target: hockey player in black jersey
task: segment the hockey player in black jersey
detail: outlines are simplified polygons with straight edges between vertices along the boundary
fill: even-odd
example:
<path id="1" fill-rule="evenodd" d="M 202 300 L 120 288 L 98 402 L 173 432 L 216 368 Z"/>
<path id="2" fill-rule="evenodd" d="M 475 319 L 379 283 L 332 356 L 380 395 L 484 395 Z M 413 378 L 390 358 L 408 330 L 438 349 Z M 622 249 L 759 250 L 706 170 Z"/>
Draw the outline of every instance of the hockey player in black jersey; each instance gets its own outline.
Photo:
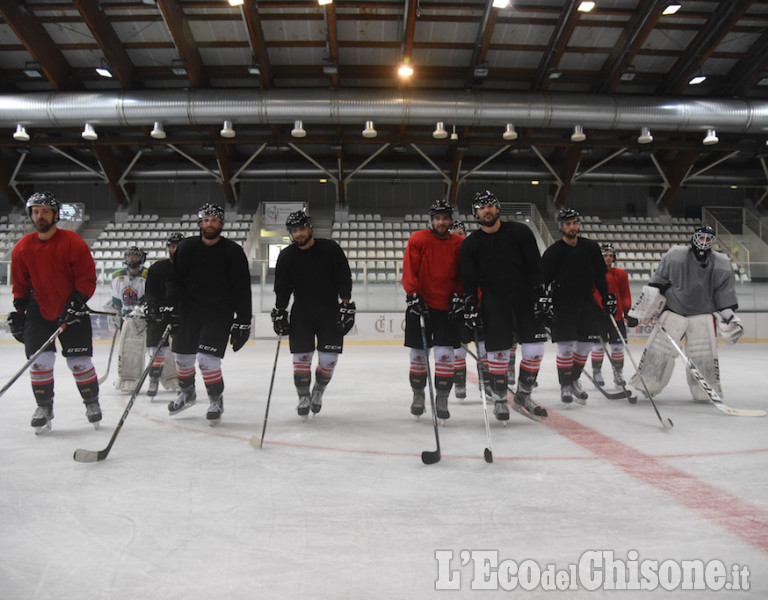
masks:
<path id="1" fill-rule="evenodd" d="M 206 416 L 211 424 L 218 423 L 223 412 L 223 398 L 224 384 L 221 368 L 221 362 L 229 339 L 234 351 L 238 351 L 250 337 L 251 319 L 251 285 L 247 259 L 241 245 L 220 235 L 224 225 L 224 211 L 219 205 L 206 203 L 198 211 L 198 221 L 201 234 L 181 241 L 175 254 L 169 288 L 168 304 L 164 308 L 165 322 L 178 327 L 175 331 L 172 344 L 178 377 L 180 393 L 177 399 L 169 403 L 169 412 L 173 415 L 194 405 L 196 401 L 195 378 L 195 364 L 197 360 L 210 403 Z"/>
<path id="2" fill-rule="evenodd" d="M 351 300 L 352 280 L 348 261 L 341 247 L 333 240 L 313 237 L 311 218 L 302 210 L 290 213 L 285 224 L 293 244 L 282 249 L 277 259 L 274 288 L 276 301 L 271 315 L 275 332 L 280 336 L 288 335 L 293 361 L 294 382 L 298 393 L 297 414 L 305 419 L 311 410 L 314 415 L 321 410 L 323 393 L 330 381 L 343 348 L 343 337 L 354 327 L 356 307 Z M 317 348 L 318 355 L 314 387 L 310 390 L 313 354 Z M 293 300 L 289 318 L 288 307 L 291 296 Z"/>
<path id="3" fill-rule="evenodd" d="M 517 389 L 514 396 L 516 408 L 540 417 L 547 416 L 547 411 L 532 400 L 531 395 L 543 356 L 546 333 L 543 324 L 534 313 L 534 304 L 541 291 L 543 279 L 540 254 L 532 231 L 526 225 L 514 221 L 504 222 L 499 220 L 500 203 L 492 191 L 477 193 L 473 202 L 473 211 L 481 228 L 465 238 L 460 250 L 460 270 L 465 298 L 465 321 L 471 328 L 483 327 L 488 368 L 492 376 L 491 385 L 495 416 L 499 420 L 509 420 L 509 410 L 507 399 L 507 372 L 511 347 L 516 339 L 520 342 L 522 358 L 519 369 Z M 478 299 L 477 289 L 482 293 Z"/>
<path id="4" fill-rule="evenodd" d="M 552 341 L 557 343 L 557 365 L 562 401 L 568 405 L 575 400 L 580 404 L 585 404 L 588 396 L 579 383 L 579 377 L 586 363 L 592 344 L 597 341 L 602 330 L 603 311 L 616 311 L 616 295 L 609 295 L 606 280 L 606 268 L 599 245 L 595 241 L 579 236 L 580 213 L 573 209 L 567 208 L 560 211 L 556 221 L 563 237 L 551 245 L 543 254 L 542 261 L 546 284 L 550 290 L 554 317 L 551 327 Z M 593 287 L 597 289 L 602 301 L 603 309 L 599 307 L 593 295 Z"/>

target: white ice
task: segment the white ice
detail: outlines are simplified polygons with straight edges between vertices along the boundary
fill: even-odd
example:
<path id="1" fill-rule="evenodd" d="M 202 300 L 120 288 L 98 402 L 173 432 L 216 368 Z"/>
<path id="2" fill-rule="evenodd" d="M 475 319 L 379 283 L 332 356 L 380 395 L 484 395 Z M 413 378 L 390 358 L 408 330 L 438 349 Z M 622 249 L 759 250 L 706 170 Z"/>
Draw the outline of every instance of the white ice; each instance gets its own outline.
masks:
<path id="1" fill-rule="evenodd" d="M 588 385 L 588 405 L 566 408 L 559 400 L 553 345 L 548 345 L 535 398 L 553 413 L 546 425 L 513 414 L 507 428 L 491 420 L 493 465 L 483 461 L 486 435 L 478 389 L 470 387 L 466 403 L 450 402 L 451 418 L 438 430 L 443 460 L 427 467 L 419 456 L 437 445 L 431 418 L 410 416 L 407 350 L 399 345 L 347 345 L 325 396 L 322 412 L 303 423 L 297 415 L 289 349 L 281 348 L 263 449 L 253 449 L 248 440 L 261 434 L 276 340 L 257 340 L 224 358 L 225 412 L 219 427 L 209 427 L 205 419 L 207 404 L 198 373 L 198 405 L 172 418 L 165 407 L 173 394 L 162 391 L 155 401 L 139 396 L 107 460 L 91 465 L 73 461 L 74 449 L 104 449 L 128 401 L 108 383 L 101 387 L 104 418 L 99 432 L 89 425 L 64 360 L 57 359 L 55 416 L 52 432 L 37 437 L 28 423 L 35 408 L 26 373 L 2 398 L 0 487 L 1 491 L 0 598 L 12 600 L 161 599 L 354 599 L 514 597 L 523 591 L 480 592 L 471 561 L 462 567 L 460 551 L 497 550 L 499 559 L 566 569 L 589 550 L 613 551 L 618 559 L 635 550 L 640 559 L 720 561 L 749 568 L 749 591 L 722 593 L 699 591 L 695 598 L 768 598 L 768 419 L 723 416 L 713 405 L 692 403 L 679 359 L 671 384 L 657 399 L 659 410 L 676 425 L 665 433 L 649 402 L 608 401 Z M 725 402 L 741 408 L 768 408 L 767 345 L 745 343 L 719 349 Z M 0 342 L 0 384 L 24 363 L 20 344 Z M 579 590 L 548 592 L 561 598 L 648 597 L 648 593 Z M 453 551 L 455 558 L 439 583 L 436 551 Z M 101 374 L 110 347 L 103 341 L 96 346 L 95 364 Z M 691 598 L 691 592 L 656 590 L 656 596 Z M 461 591 L 438 591 L 451 578 Z M 539 587 L 528 598 L 548 595 Z M 631 346 L 637 359 L 643 346 Z"/>

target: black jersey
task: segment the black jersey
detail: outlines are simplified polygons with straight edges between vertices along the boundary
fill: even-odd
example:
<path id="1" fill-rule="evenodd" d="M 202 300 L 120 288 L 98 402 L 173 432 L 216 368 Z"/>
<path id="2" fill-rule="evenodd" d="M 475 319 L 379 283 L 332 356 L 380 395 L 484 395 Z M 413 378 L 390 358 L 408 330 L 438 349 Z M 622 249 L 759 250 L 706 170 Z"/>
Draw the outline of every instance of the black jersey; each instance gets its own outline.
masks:
<path id="1" fill-rule="evenodd" d="M 241 245 L 221 236 L 217 243 L 210 246 L 203 243 L 201 236 L 182 239 L 174 256 L 172 274 L 169 286 L 169 295 L 174 304 L 180 307 L 182 313 L 193 312 L 197 314 L 207 314 L 214 318 L 231 319 L 235 313 L 241 319 L 250 319 L 252 312 L 250 274 L 246 257 Z"/>
<path id="2" fill-rule="evenodd" d="M 606 268 L 599 245 L 595 241 L 578 236 L 576 246 L 571 246 L 562 240 L 555 241 L 543 254 L 542 263 L 546 284 L 553 283 L 552 295 L 555 308 L 579 305 L 594 301 L 593 285 L 604 299 L 607 295 Z"/>
<path id="3" fill-rule="evenodd" d="M 543 278 L 540 255 L 534 234 L 528 226 L 514 221 L 501 222 L 499 229 L 493 233 L 487 233 L 480 229 L 476 230 L 465 239 L 460 248 L 460 271 L 465 294 L 471 294 L 480 287 L 484 293 L 530 293 L 530 290 L 541 285 Z"/>
<path id="4" fill-rule="evenodd" d="M 304 250 L 293 244 L 282 249 L 278 257 L 275 274 L 274 290 L 276 295 L 276 307 L 286 309 L 292 294 L 294 298 L 294 306 L 304 309 L 314 307 L 318 309 L 336 309 L 340 298 L 351 298 L 352 280 L 348 261 L 341 247 L 333 240 L 315 238 L 312 246 Z"/>
<path id="5" fill-rule="evenodd" d="M 159 311 L 159 307 L 166 304 L 167 286 L 170 279 L 173 267 L 172 263 L 170 259 L 162 259 L 152 264 L 149 268 L 147 272 L 144 297 L 148 307 L 156 313 Z"/>

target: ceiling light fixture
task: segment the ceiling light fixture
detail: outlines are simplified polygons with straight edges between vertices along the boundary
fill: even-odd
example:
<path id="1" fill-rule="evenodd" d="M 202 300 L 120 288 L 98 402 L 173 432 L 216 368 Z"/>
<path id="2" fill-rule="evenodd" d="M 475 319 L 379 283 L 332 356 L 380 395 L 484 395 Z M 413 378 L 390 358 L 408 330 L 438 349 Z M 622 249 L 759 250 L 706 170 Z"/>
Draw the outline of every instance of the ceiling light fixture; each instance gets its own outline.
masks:
<path id="1" fill-rule="evenodd" d="M 483 79 L 488 76 L 489 72 L 489 66 L 487 62 L 483 62 L 476 65 L 473 70 L 473 77 L 477 79 Z"/>
<path id="2" fill-rule="evenodd" d="M 702 141 L 703 145 L 713 145 L 718 143 L 719 139 L 717 136 L 715 129 L 707 129 L 706 135 Z"/>
<path id="3" fill-rule="evenodd" d="M 398 76 L 405 78 L 412 76 L 414 71 L 410 63 L 410 59 L 406 56 L 401 64 L 398 69 Z"/>
<path id="4" fill-rule="evenodd" d="M 338 74 L 338 66 L 337 62 L 330 58 L 325 58 L 323 61 L 323 73 L 330 76 Z"/>
<path id="5" fill-rule="evenodd" d="M 291 132 L 291 136 L 295 138 L 301 138 L 306 137 L 307 133 L 303 126 L 302 120 L 295 120 L 294 127 Z"/>
<path id="6" fill-rule="evenodd" d="M 244 4 L 244 0 L 229 0 L 229 2 L 230 6 L 235 7 L 241 6 Z"/>
<path id="7" fill-rule="evenodd" d="M 378 133 L 374 127 L 373 121 L 366 121 L 364 130 L 362 132 L 363 137 L 371 139 L 377 137 Z"/>
<path id="8" fill-rule="evenodd" d="M 594 1 L 590 1 L 584 0 L 586 1 L 582 1 L 577 10 L 581 12 L 588 12 L 592 11 L 595 7 L 595 5 L 596 5 Z"/>
<path id="9" fill-rule="evenodd" d="M 642 127 L 640 134 L 637 139 L 638 144 L 647 144 L 653 142 L 653 138 L 648 127 Z"/>
<path id="10" fill-rule="evenodd" d="M 571 141 L 577 143 L 582 142 L 586 140 L 586 136 L 581 125 L 576 125 L 571 135 Z"/>
<path id="11" fill-rule="evenodd" d="M 495 8 L 502 9 L 509 7 L 509 0 L 493 0 L 493 4 L 491 5 Z"/>
<path id="12" fill-rule="evenodd" d="M 233 138 L 237 135 L 233 128 L 233 124 L 231 120 L 226 120 L 223 122 L 223 126 L 220 132 L 220 136 L 224 138 Z"/>
<path id="13" fill-rule="evenodd" d="M 155 122 L 152 131 L 150 132 L 150 136 L 155 139 L 166 139 L 166 133 L 163 126 L 162 122 Z"/>
<path id="14" fill-rule="evenodd" d="M 518 138 L 518 134 L 515 129 L 514 125 L 511 123 L 507 123 L 506 128 L 502 135 L 502 138 L 507 141 L 513 141 Z"/>
<path id="15" fill-rule="evenodd" d="M 13 134 L 13 138 L 17 141 L 26 142 L 30 140 L 30 136 L 27 132 L 24 126 L 17 123 L 16 130 Z"/>
<path id="16" fill-rule="evenodd" d="M 320 6 L 324 6 L 332 3 L 333 0 L 318 0 L 318 5 Z"/>
<path id="17" fill-rule="evenodd" d="M 620 79 L 621 81 L 628 82 L 634 80 L 636 74 L 636 70 L 634 66 L 635 65 L 631 65 L 621 74 Z"/>
<path id="18" fill-rule="evenodd" d="M 698 85 L 702 83 L 706 80 L 706 76 L 702 75 L 696 75 L 689 80 L 689 85 Z"/>
<path id="19" fill-rule="evenodd" d="M 25 67 L 22 71 L 25 76 L 33 79 L 42 78 L 43 76 L 39 63 L 35 61 L 25 63 Z"/>
<path id="20" fill-rule="evenodd" d="M 110 67 L 108 62 L 102 58 L 100 66 L 95 69 L 97 73 L 102 77 L 107 78 L 112 78 L 113 74 Z"/>
<path id="21" fill-rule="evenodd" d="M 172 61 L 171 70 L 174 75 L 181 76 L 187 76 L 188 72 L 183 59 L 179 58 L 180 59 L 173 59 Z"/>
<path id="22" fill-rule="evenodd" d="M 81 134 L 82 138 L 88 141 L 94 141 L 98 139 L 98 135 L 95 130 L 92 124 L 86 123 L 83 131 Z"/>
<path id="23" fill-rule="evenodd" d="M 262 73 L 261 72 L 260 64 L 254 61 L 247 69 L 247 70 L 250 75 L 258 76 Z"/>
<path id="24" fill-rule="evenodd" d="M 548 78 L 552 80 L 557 79 L 558 79 L 562 76 L 562 72 L 560 70 L 556 69 L 550 69 L 547 75 Z"/>
<path id="25" fill-rule="evenodd" d="M 668 16 L 677 13 L 681 9 L 682 5 L 678 3 L 669 3 L 662 12 L 662 15 Z"/>
<path id="26" fill-rule="evenodd" d="M 448 137 L 448 132 L 445 130 L 443 122 L 437 122 L 436 127 L 432 134 L 433 138 L 441 140 Z"/>
<path id="27" fill-rule="evenodd" d="M 456 129 L 455 124 L 452 128 L 452 132 L 450 136 L 450 140 L 453 141 L 457 141 L 459 138 L 457 131 L 456 133 Z"/>

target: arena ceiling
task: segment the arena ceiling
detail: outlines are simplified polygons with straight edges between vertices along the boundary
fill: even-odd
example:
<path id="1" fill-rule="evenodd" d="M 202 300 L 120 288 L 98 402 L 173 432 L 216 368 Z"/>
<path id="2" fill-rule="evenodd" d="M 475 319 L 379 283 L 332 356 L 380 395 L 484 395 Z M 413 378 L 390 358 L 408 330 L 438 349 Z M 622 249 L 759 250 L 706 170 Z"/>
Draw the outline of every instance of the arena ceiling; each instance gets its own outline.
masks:
<path id="1" fill-rule="evenodd" d="M 242 181 L 326 178 L 337 184 L 339 202 L 345 202 L 346 184 L 353 180 L 443 180 L 449 198 L 466 181 L 537 181 L 549 185 L 556 202 L 564 204 L 573 186 L 588 183 L 642 185 L 661 203 L 670 205 L 683 186 L 747 187 L 758 204 L 767 190 L 766 145 L 768 138 L 768 3 L 764 0 L 597 0 L 591 12 L 580 11 L 581 0 L 515 0 L 498 9 L 492 0 L 336 0 L 321 7 L 317 0 L 248 0 L 235 8 L 226 0 L 74 0 L 70 1 L 0 0 L 0 132 L 0 190 L 12 205 L 41 183 L 86 181 L 108 183 L 115 204 L 127 202 L 137 182 L 195 180 L 219 181 L 225 201 L 235 204 Z M 404 60 L 414 69 L 409 79 L 397 75 Z M 82 136 L 86 123 L 94 129 L 89 141 Z M 434 137 L 440 121 L 447 135 Z M 112 77 L 100 76 L 95 69 L 107 68 Z"/>

